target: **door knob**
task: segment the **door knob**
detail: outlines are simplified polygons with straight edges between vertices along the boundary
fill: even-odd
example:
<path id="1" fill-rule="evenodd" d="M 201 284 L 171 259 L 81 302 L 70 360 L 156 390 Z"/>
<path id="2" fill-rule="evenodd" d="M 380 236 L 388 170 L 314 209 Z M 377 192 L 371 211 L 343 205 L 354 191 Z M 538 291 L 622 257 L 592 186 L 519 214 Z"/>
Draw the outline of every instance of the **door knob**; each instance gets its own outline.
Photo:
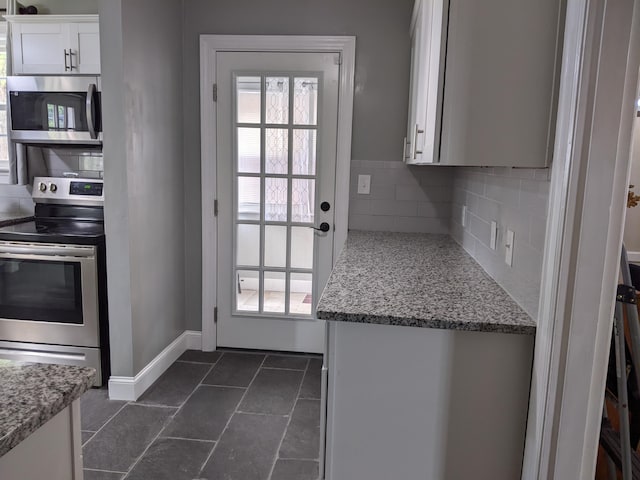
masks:
<path id="1" fill-rule="evenodd" d="M 320 228 L 312 227 L 308 227 L 318 231 L 325 232 L 325 233 L 329 231 L 330 229 L 330 225 L 326 222 L 322 222 L 319 227 Z"/>
<path id="2" fill-rule="evenodd" d="M 320 206 L 321 210 L 325 212 L 329 211 L 331 207 L 329 202 L 323 201 Z"/>

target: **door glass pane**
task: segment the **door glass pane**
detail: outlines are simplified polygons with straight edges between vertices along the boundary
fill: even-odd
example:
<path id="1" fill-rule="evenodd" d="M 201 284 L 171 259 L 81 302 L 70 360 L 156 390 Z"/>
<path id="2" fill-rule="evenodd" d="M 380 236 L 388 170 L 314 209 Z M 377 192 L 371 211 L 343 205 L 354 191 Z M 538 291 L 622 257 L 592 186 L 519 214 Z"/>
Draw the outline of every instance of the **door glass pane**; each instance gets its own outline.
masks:
<path id="1" fill-rule="evenodd" d="M 0 318 L 19 320 L 31 320 L 71 324 L 83 324 L 81 268 L 80 262 L 62 262 L 39 260 L 0 259 Z"/>
<path id="2" fill-rule="evenodd" d="M 314 243 L 314 231 L 308 227 L 291 227 L 291 267 L 295 268 L 312 269 L 313 265 Z"/>
<path id="3" fill-rule="evenodd" d="M 265 129 L 265 153 L 266 161 L 265 170 L 267 174 L 288 174 L 288 130 L 284 129 Z"/>
<path id="4" fill-rule="evenodd" d="M 235 278 L 236 286 L 236 309 L 239 311 L 252 311 L 257 312 L 259 309 L 259 293 L 260 288 L 259 283 L 259 272 L 254 271 L 238 270 Z"/>
<path id="5" fill-rule="evenodd" d="M 240 76 L 236 78 L 237 104 L 237 119 L 238 123 L 260 123 L 261 99 L 261 77 L 250 77 Z"/>
<path id="6" fill-rule="evenodd" d="M 264 265 L 270 267 L 286 267 L 287 237 L 287 226 L 281 226 L 267 225 L 265 228 L 265 240 Z"/>
<path id="7" fill-rule="evenodd" d="M 283 272 L 264 272 L 264 312 L 276 312 L 285 313 L 285 288 L 286 274 Z"/>
<path id="8" fill-rule="evenodd" d="M 318 78 L 308 77 L 296 77 L 294 80 L 294 105 L 293 114 L 294 124 L 299 125 L 316 125 L 317 121 Z"/>
<path id="9" fill-rule="evenodd" d="M 265 82 L 265 116 L 267 124 L 287 124 L 289 121 L 289 77 L 266 77 Z"/>
<path id="10" fill-rule="evenodd" d="M 265 180 L 265 221 L 278 221 L 283 222 L 287 220 L 287 178 L 273 178 L 267 177 Z"/>
<path id="11" fill-rule="evenodd" d="M 238 177 L 237 208 L 237 216 L 238 220 L 260 220 L 260 178 L 256 177 Z"/>
<path id="12" fill-rule="evenodd" d="M 292 160 L 293 166 L 293 175 L 315 175 L 316 171 L 316 130 L 297 129 L 293 131 L 293 156 Z"/>
<path id="13" fill-rule="evenodd" d="M 261 168 L 260 161 L 260 148 L 261 144 L 260 137 L 260 128 L 241 128 L 237 128 L 238 173 L 260 173 Z"/>
<path id="14" fill-rule="evenodd" d="M 296 314 L 311 315 L 312 311 L 312 274 L 300 273 L 290 273 L 290 307 L 289 309 L 291 314 Z"/>
<path id="15" fill-rule="evenodd" d="M 256 267 L 260 265 L 260 225 L 237 224 L 236 252 L 237 256 L 237 264 L 244 266 L 254 266 Z"/>
<path id="16" fill-rule="evenodd" d="M 311 179 L 292 179 L 292 221 L 296 222 L 313 223 L 314 221 L 315 197 L 315 180 Z"/>

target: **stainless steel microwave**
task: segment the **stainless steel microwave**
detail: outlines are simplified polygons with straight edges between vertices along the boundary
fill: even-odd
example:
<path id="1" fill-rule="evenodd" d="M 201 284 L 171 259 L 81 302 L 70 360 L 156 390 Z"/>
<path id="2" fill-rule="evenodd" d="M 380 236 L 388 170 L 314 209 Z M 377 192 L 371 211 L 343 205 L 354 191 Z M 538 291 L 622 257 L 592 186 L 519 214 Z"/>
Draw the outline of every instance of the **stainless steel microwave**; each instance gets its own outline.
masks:
<path id="1" fill-rule="evenodd" d="M 99 76 L 14 76 L 7 79 L 10 137 L 12 141 L 27 144 L 51 144 L 102 145 L 101 98 L 101 82 Z"/>

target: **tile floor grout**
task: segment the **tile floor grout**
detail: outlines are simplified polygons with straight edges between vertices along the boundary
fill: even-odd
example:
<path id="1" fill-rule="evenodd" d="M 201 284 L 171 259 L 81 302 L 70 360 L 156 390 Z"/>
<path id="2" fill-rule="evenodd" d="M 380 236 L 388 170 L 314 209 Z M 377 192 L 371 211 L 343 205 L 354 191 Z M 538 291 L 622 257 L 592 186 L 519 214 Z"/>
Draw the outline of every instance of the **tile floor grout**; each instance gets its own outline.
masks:
<path id="1" fill-rule="evenodd" d="M 122 480 L 126 480 L 127 478 L 149 449 L 158 438 L 165 438 L 160 436 L 161 434 L 171 422 L 172 419 L 179 413 L 182 408 L 195 392 L 202 381 L 213 369 L 224 355 L 224 352 L 210 367 L 202 377 L 200 381 L 187 397 L 180 404 L 176 409 L 175 412 L 166 419 L 164 424 L 155 437 L 151 440 L 138 458 L 133 463 L 129 468 Z M 212 446 L 212 452 L 217 444 L 217 443 Z M 176 408 L 174 407 L 165 407 L 168 408 Z M 132 403 L 138 404 L 136 401 Z M 154 405 L 147 405 L 148 406 L 156 406 Z"/>
<path id="2" fill-rule="evenodd" d="M 288 420 L 287 424 L 284 430 L 276 451 L 274 458 L 267 480 L 271 480 L 272 478 L 275 467 L 279 458 L 280 449 L 282 448 L 282 444 L 287 433 L 290 425 L 293 418 L 293 413 L 297 404 L 298 398 L 300 394 L 304 380 L 304 378 L 306 371 L 309 367 L 310 363 L 310 359 L 307 359 L 306 366 L 299 385 L 294 399 L 293 404 Z"/>
<path id="3" fill-rule="evenodd" d="M 142 452 L 124 472 L 116 470 L 105 470 L 94 468 L 84 468 L 88 471 L 102 472 L 122 475 L 121 480 L 126 480 L 149 452 L 152 445 L 160 439 L 199 442 L 203 444 L 210 445 L 210 449 L 198 471 L 198 479 L 202 476 L 204 469 L 214 456 L 233 419 L 238 414 L 244 415 L 276 417 L 286 418 L 286 425 L 279 440 L 266 480 L 272 479 L 279 461 L 289 462 L 294 461 L 311 462 L 318 463 L 320 458 L 298 458 L 280 457 L 280 452 L 292 424 L 295 410 L 301 400 L 319 401 L 318 398 L 303 396 L 303 388 L 308 377 L 313 378 L 312 363 L 317 357 L 316 355 L 271 352 L 219 351 L 219 356 L 212 362 L 182 360 L 178 359 L 174 363 L 179 363 L 209 366 L 195 386 L 185 398 L 176 405 L 149 403 L 140 403 L 136 401 L 127 401 L 111 415 L 106 420 L 95 432 L 91 430 L 82 430 L 91 435 L 82 443 L 83 447 L 90 442 L 111 423 L 128 406 L 140 406 L 150 408 L 162 408 L 175 410 L 166 417 L 159 431 L 146 445 Z M 201 387 L 210 387 L 224 389 L 235 389 L 244 390 L 216 440 L 198 439 L 162 435 L 182 411 L 188 402 Z M 242 405 L 261 372 L 267 370 L 298 372 L 302 373 L 291 407 L 286 414 L 274 414 L 258 412 L 246 412 L 241 409 Z M 246 387 L 226 385 L 205 384 L 205 380 L 220 363 L 227 353 L 264 355 Z M 266 365 L 268 358 L 278 356 L 294 358 L 305 358 L 305 368 L 270 367 Z M 202 454 L 206 453 L 207 449 L 203 449 Z"/>
<path id="4" fill-rule="evenodd" d="M 245 391 L 230 416 L 221 432 L 215 445 L 209 454 L 199 471 L 199 475 L 200 477 L 205 467 L 209 461 L 213 456 L 224 434 L 227 430 L 230 423 L 232 419 L 237 412 L 239 406 L 247 394 L 250 388 L 258 374 L 268 355 L 264 355 L 264 357 L 251 380 L 247 386 Z M 224 352 L 216 362 L 217 363 L 224 356 Z"/>

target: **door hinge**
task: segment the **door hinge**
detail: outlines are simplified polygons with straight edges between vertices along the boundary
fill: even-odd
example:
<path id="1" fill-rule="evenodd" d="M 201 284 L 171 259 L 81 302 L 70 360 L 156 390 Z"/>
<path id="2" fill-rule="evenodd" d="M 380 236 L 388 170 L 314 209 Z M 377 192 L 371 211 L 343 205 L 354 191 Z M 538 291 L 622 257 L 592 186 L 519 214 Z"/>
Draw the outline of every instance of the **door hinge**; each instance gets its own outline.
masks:
<path id="1" fill-rule="evenodd" d="M 214 324 L 217 324 L 218 320 L 218 306 L 214 307 Z"/>
<path id="2" fill-rule="evenodd" d="M 218 201 L 216 198 L 214 201 L 214 216 L 218 217 Z"/>
<path id="3" fill-rule="evenodd" d="M 217 88 L 217 84 L 213 84 L 213 101 L 216 102 L 217 102 L 218 96 Z"/>

